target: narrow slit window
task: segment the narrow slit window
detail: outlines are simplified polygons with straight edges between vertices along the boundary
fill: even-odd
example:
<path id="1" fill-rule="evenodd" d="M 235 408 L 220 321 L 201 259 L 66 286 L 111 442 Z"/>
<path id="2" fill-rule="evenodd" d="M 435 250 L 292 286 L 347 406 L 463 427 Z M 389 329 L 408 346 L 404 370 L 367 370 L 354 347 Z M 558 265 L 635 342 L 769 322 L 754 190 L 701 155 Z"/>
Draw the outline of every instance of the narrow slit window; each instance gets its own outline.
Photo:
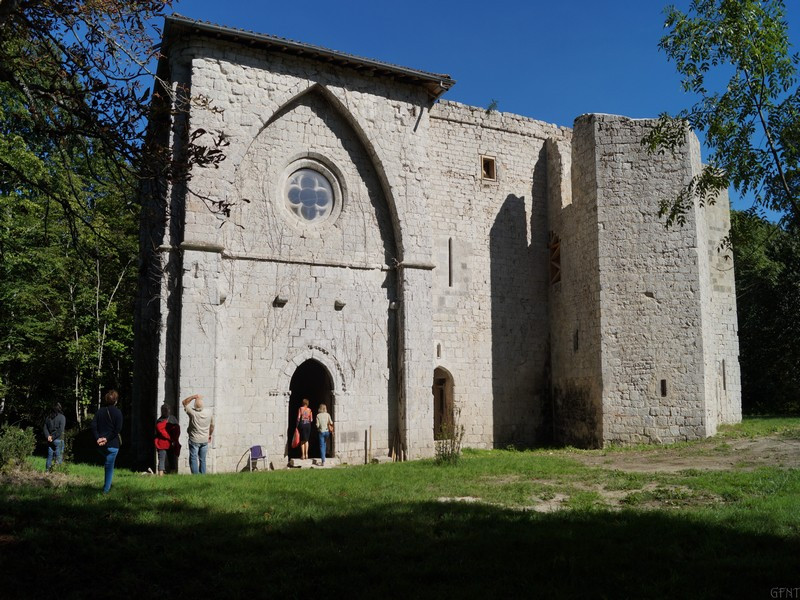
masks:
<path id="1" fill-rule="evenodd" d="M 449 238 L 448 243 L 448 286 L 453 288 L 453 242 L 452 238 Z"/>
<path id="2" fill-rule="evenodd" d="M 722 361 L 722 376 L 723 390 L 727 390 L 726 379 L 726 363 L 724 359 Z"/>
<path id="3" fill-rule="evenodd" d="M 496 158 L 489 156 L 481 156 L 481 179 L 488 181 L 496 181 L 497 177 L 496 168 Z"/>
<path id="4" fill-rule="evenodd" d="M 666 397 L 667 395 L 667 383 L 666 379 L 662 379 L 660 382 L 660 389 L 661 397 Z"/>

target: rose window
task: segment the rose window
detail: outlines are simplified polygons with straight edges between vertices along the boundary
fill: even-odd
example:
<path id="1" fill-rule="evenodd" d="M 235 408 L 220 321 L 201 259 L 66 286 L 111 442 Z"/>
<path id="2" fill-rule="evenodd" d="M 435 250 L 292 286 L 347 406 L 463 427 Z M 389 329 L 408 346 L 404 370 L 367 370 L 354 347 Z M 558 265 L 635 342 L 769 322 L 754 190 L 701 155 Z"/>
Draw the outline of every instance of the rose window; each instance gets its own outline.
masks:
<path id="1" fill-rule="evenodd" d="M 304 221 L 311 223 L 324 221 L 331 213 L 334 202 L 334 194 L 331 184 L 327 178 L 318 171 L 308 168 L 303 168 L 296 171 L 290 176 L 286 190 L 286 204 L 292 212 Z"/>

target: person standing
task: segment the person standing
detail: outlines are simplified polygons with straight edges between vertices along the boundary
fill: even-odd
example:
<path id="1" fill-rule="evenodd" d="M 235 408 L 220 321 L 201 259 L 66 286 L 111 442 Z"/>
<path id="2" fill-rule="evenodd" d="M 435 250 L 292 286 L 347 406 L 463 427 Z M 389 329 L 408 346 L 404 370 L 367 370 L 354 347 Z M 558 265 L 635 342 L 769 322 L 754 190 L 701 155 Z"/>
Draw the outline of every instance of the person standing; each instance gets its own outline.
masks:
<path id="1" fill-rule="evenodd" d="M 189 425 L 187 429 L 189 440 L 189 458 L 191 474 L 206 474 L 206 460 L 208 445 L 211 441 L 214 429 L 214 419 L 210 411 L 204 409 L 203 397 L 197 394 L 185 398 L 182 403 L 189 418 Z M 187 406 L 194 400 L 194 407 Z"/>
<path id="2" fill-rule="evenodd" d="M 319 407 L 319 411 L 317 415 L 315 423 L 319 434 L 319 440 L 322 466 L 325 466 L 327 443 L 334 428 L 334 424 L 329 413 L 328 414 L 326 405 L 323 402 Z"/>
<path id="3" fill-rule="evenodd" d="M 159 476 L 163 476 L 168 467 L 171 472 L 177 463 L 180 449 L 179 439 L 180 433 L 180 427 L 175 417 L 171 415 L 171 412 L 167 404 L 163 404 L 161 408 L 161 417 L 156 421 L 155 444 L 158 456 L 157 472 Z"/>
<path id="4" fill-rule="evenodd" d="M 105 458 L 105 473 L 103 494 L 108 494 L 111 488 L 115 463 L 120 447 L 120 435 L 123 424 L 123 415 L 117 407 L 118 399 L 118 391 L 111 389 L 104 395 L 104 402 L 105 406 L 98 410 L 93 419 L 91 425 L 92 431 L 97 443 L 99 453 Z"/>
<path id="5" fill-rule="evenodd" d="M 60 403 L 55 403 L 45 420 L 43 428 L 43 432 L 48 444 L 48 453 L 46 463 L 46 471 L 50 473 L 55 457 L 55 463 L 59 465 L 63 463 L 64 437 L 66 421 Z"/>
<path id="6" fill-rule="evenodd" d="M 302 406 L 298 409 L 297 426 L 300 432 L 301 448 L 301 457 L 303 460 L 308 459 L 308 444 L 310 436 L 313 417 L 312 411 L 309 407 L 309 400 L 305 397 L 302 401 Z"/>

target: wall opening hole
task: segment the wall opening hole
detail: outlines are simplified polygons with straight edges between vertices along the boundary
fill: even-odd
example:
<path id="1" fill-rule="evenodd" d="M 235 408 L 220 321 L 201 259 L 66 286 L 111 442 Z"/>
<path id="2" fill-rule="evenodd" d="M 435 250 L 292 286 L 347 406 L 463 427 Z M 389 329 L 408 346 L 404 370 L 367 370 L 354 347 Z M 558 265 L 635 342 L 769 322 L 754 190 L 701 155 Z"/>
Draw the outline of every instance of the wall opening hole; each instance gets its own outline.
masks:
<path id="1" fill-rule="evenodd" d="M 453 288 L 453 242 L 452 238 L 448 238 L 448 286 Z"/>
<path id="2" fill-rule="evenodd" d="M 320 404 L 326 404 L 327 411 L 331 414 L 332 419 L 336 422 L 334 397 L 332 381 L 327 369 L 319 362 L 310 358 L 297 367 L 291 379 L 290 386 L 290 397 L 288 411 L 287 440 L 291 440 L 292 436 L 297 425 L 298 413 L 304 398 L 309 399 L 309 407 L 315 417 L 318 412 Z M 320 450 L 319 437 L 311 424 L 309 440 L 309 458 L 320 458 Z M 299 458 L 301 454 L 301 447 L 293 448 L 287 443 L 288 458 Z M 333 439 L 329 437 L 325 455 L 329 457 L 335 456 L 334 443 Z"/>
<path id="3" fill-rule="evenodd" d="M 726 363 L 724 359 L 722 361 L 722 376 L 723 390 L 727 390 L 726 379 Z"/>
<path id="4" fill-rule="evenodd" d="M 554 232 L 550 232 L 549 242 L 548 246 L 550 259 L 550 281 L 551 285 L 560 282 L 561 278 L 560 249 L 560 239 Z"/>
<path id="5" fill-rule="evenodd" d="M 444 369 L 440 368 L 436 368 L 434 372 L 434 379 L 432 388 L 434 409 L 434 440 L 448 439 L 453 434 L 454 428 L 454 418 L 453 377 Z"/>
<path id="6" fill-rule="evenodd" d="M 666 397 L 667 395 L 667 383 L 666 379 L 661 379 L 660 384 L 660 393 L 661 397 Z"/>
<path id="7" fill-rule="evenodd" d="M 436 356 L 437 358 L 441 358 L 441 344 L 437 344 L 436 351 Z"/>
<path id="8" fill-rule="evenodd" d="M 481 156 L 481 179 L 491 181 L 496 181 L 496 160 L 494 157 L 486 156 Z"/>

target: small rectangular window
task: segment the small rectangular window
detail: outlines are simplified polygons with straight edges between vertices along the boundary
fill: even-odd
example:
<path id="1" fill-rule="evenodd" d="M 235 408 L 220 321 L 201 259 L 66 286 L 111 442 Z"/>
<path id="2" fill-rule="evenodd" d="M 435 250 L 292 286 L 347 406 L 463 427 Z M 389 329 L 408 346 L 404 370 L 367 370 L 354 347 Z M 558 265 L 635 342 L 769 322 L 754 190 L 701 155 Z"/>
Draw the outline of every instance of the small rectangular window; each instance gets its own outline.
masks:
<path id="1" fill-rule="evenodd" d="M 660 382 L 660 389 L 661 397 L 666 397 L 667 395 L 667 383 L 666 379 L 662 379 Z"/>
<path id="2" fill-rule="evenodd" d="M 482 156 L 480 157 L 481 161 L 481 179 L 488 181 L 496 181 L 496 158 L 489 156 Z"/>

